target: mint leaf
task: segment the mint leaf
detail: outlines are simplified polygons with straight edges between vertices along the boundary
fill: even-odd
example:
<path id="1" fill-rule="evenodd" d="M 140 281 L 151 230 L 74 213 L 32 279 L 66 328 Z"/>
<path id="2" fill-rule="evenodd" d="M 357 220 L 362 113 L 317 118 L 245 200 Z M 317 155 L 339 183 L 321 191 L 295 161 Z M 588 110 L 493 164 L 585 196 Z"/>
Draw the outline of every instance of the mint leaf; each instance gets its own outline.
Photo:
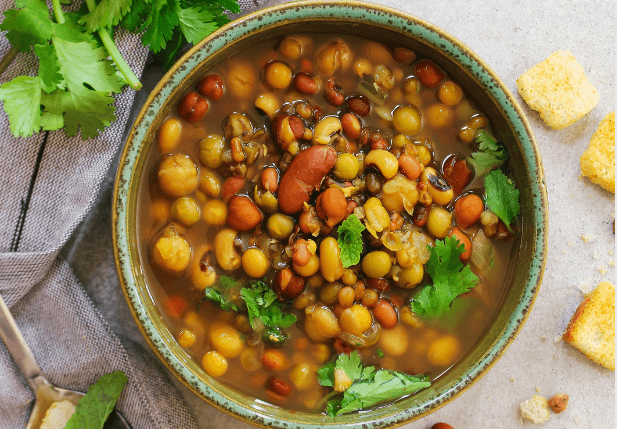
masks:
<path id="1" fill-rule="evenodd" d="M 117 371 L 104 375 L 95 382 L 88 390 L 87 394 L 80 399 L 75 412 L 66 424 L 64 429 L 102 429 L 105 422 L 111 413 L 124 387 L 128 380 L 125 374 L 121 371 Z"/>
<path id="2" fill-rule="evenodd" d="M 484 184 L 486 191 L 486 195 L 485 202 L 487 207 L 500 218 L 509 229 L 512 222 L 520 213 L 519 193 L 514 184 L 501 170 L 496 170 L 489 173 L 484 179 Z"/>
<path id="3" fill-rule="evenodd" d="M 453 300 L 459 295 L 468 291 L 475 286 L 478 280 L 469 267 L 462 264 L 459 257 L 464 251 L 464 247 L 457 238 L 447 237 L 443 240 L 436 240 L 435 246 L 430 248 L 430 257 L 425 266 L 428 273 L 433 281 L 433 285 L 425 286 L 418 296 L 411 303 L 412 310 L 416 313 L 434 316 L 448 309 Z"/>
<path id="4" fill-rule="evenodd" d="M 480 176 L 485 174 L 489 171 L 500 166 L 508 158 L 508 154 L 502 144 L 493 139 L 487 132 L 483 130 L 476 137 L 477 142 L 479 143 L 478 152 L 473 152 L 469 161 L 474 167 L 477 175 Z"/>
<path id="5" fill-rule="evenodd" d="M 37 77 L 20 76 L 0 86 L 0 100 L 4 100 L 4 109 L 9 118 L 10 130 L 14 136 L 18 136 L 27 137 L 40 130 L 41 118 L 40 103 L 41 105 L 41 80 Z"/>
<path id="6" fill-rule="evenodd" d="M 347 219 L 343 221 L 337 230 L 339 236 L 337 240 L 341 251 L 340 257 L 343 267 L 346 268 L 357 264 L 360 262 L 360 258 L 363 248 L 362 237 L 362 233 L 366 228 L 354 214 L 350 214 Z"/>

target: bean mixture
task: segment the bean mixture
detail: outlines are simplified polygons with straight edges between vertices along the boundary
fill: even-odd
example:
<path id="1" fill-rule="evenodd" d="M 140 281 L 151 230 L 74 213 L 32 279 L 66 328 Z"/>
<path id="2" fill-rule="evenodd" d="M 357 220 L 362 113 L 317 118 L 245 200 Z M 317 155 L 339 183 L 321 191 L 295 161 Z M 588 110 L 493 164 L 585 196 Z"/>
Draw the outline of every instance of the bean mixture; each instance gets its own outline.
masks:
<path id="1" fill-rule="evenodd" d="M 302 34 L 265 42 L 233 55 L 204 74 L 186 92 L 160 128 L 148 159 L 139 202 L 140 254 L 148 286 L 178 344 L 210 375 L 253 397 L 290 409 L 323 413 L 327 396 L 347 390 L 354 380 L 336 379 L 334 386 L 321 382 L 317 371 L 341 355 L 359 356 L 363 365 L 435 379 L 457 362 L 476 342 L 490 322 L 505 291 L 516 224 L 507 225 L 485 206 L 483 174 L 468 161 L 478 146 L 478 135 L 493 136 L 487 117 L 477 109 L 464 91 L 438 64 L 403 46 L 388 46 L 354 36 Z M 420 292 L 436 281 L 427 272 L 435 245 L 457 239 L 462 252 L 455 254 L 478 282 L 437 316 L 416 311 Z"/>

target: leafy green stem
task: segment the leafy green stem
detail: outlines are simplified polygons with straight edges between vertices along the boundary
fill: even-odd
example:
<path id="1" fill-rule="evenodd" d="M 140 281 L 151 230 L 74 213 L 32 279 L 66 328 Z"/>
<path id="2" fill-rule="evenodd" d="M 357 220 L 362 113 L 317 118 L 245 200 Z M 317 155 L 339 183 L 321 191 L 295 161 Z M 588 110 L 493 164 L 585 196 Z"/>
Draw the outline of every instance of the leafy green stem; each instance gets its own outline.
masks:
<path id="1" fill-rule="evenodd" d="M 65 19 L 61 7 L 60 0 L 52 0 L 53 11 L 56 18 L 57 23 L 59 24 L 63 24 L 65 23 Z"/>
<path id="2" fill-rule="evenodd" d="M 13 60 L 19 51 L 18 47 L 12 46 L 11 48 L 4 57 L 0 61 L 0 76 Z"/>
<path id="3" fill-rule="evenodd" d="M 107 28 L 99 28 L 98 33 L 102 42 L 118 69 L 122 74 L 127 82 L 133 89 L 138 90 L 142 88 L 142 84 L 141 83 L 123 57 L 117 48 Z M 87 7 L 91 13 L 96 7 L 94 0 L 86 0 Z M 54 4 L 60 0 L 53 0 Z"/>

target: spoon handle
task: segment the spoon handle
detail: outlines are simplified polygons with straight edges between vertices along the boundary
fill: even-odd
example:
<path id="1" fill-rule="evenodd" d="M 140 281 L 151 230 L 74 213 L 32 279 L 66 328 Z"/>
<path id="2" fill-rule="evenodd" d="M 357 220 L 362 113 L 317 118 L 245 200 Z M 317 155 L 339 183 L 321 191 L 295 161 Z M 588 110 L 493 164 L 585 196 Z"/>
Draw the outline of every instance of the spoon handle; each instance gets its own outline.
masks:
<path id="1" fill-rule="evenodd" d="M 35 360 L 33 355 L 30 349 L 26 343 L 1 295 L 0 298 L 0 336 L 6 345 L 13 359 L 25 377 L 32 390 L 36 393 L 39 386 L 43 384 L 49 384 L 44 375 L 41 369 Z"/>

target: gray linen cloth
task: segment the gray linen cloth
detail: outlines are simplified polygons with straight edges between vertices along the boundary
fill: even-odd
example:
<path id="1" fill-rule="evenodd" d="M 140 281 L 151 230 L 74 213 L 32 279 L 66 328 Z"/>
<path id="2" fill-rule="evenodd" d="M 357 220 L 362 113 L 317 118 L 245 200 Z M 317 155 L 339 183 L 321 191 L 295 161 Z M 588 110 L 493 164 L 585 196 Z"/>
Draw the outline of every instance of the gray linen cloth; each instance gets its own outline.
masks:
<path id="1" fill-rule="evenodd" d="M 135 101 L 136 92 L 128 89 L 115 97 L 117 120 L 97 138 L 84 141 L 79 137 L 67 138 L 63 131 L 42 132 L 29 138 L 16 138 L 10 135 L 7 114 L 0 112 L 0 158 L 4 165 L 0 174 L 0 291 L 40 366 L 51 382 L 65 388 L 84 391 L 102 375 L 117 370 L 125 371 L 129 380 L 116 406 L 134 428 L 197 428 L 197 424 L 157 359 L 147 350 L 118 288 L 118 282 L 114 272 L 111 246 L 110 207 L 113 179 L 126 132 L 132 123 L 131 108 L 138 109 L 161 73 L 146 71 L 142 78 L 146 84 Z M 35 398 L 4 345 L 0 341 L 0 429 L 24 427 Z M 118 48 L 138 77 L 144 70 L 149 51 L 142 45 L 138 35 L 117 31 L 115 37 Z M 20 75 L 36 75 L 38 68 L 36 57 L 20 53 L 0 77 L 0 85 Z M 263 1 L 239 0 L 243 12 L 260 5 Z M 8 52 L 10 45 L 4 36 L 0 34 L 0 58 Z M 14 6 L 14 2 L 5 0 L 0 3 L 0 13 Z"/>

